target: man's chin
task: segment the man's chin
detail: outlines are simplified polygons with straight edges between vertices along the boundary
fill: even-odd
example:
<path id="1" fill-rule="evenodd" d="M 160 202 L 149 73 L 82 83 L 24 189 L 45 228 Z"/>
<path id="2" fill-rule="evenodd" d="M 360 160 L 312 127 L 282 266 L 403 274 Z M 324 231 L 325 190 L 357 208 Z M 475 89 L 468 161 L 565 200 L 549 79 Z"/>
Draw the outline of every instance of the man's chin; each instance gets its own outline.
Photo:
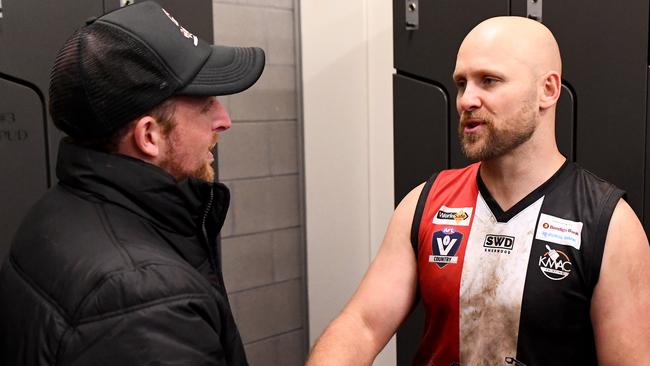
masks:
<path id="1" fill-rule="evenodd" d="M 209 164 L 204 165 L 195 171 L 192 175 L 193 177 L 209 182 L 214 182 L 215 180 L 215 173 L 213 167 Z"/>

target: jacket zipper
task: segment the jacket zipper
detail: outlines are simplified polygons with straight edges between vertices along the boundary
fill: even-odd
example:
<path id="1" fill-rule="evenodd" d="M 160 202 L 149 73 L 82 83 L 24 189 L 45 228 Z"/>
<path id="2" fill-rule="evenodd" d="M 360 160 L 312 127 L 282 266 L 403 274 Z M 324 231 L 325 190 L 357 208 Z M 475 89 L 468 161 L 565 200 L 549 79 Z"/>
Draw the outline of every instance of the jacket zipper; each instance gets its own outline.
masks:
<path id="1" fill-rule="evenodd" d="M 212 208 L 214 197 L 214 190 L 211 186 L 209 199 L 205 210 L 203 216 L 201 226 L 203 237 L 207 247 L 209 259 L 210 264 L 220 286 L 223 288 L 224 286 L 221 276 L 221 272 L 218 270 L 216 253 L 215 249 L 209 239 L 206 226 L 207 222 L 208 215 Z"/>

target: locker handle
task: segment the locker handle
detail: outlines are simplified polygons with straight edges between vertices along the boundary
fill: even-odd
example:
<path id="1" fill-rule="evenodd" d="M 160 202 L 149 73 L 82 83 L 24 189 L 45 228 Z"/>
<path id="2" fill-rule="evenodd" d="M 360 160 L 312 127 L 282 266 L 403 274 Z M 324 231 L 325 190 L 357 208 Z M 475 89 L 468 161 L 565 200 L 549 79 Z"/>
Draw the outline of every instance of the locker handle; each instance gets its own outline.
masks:
<path id="1" fill-rule="evenodd" d="M 542 21 L 542 0 L 527 0 L 527 17 L 541 23 Z"/>
<path id="2" fill-rule="evenodd" d="M 405 0 L 405 22 L 406 30 L 417 30 L 419 27 L 419 7 L 418 0 Z"/>

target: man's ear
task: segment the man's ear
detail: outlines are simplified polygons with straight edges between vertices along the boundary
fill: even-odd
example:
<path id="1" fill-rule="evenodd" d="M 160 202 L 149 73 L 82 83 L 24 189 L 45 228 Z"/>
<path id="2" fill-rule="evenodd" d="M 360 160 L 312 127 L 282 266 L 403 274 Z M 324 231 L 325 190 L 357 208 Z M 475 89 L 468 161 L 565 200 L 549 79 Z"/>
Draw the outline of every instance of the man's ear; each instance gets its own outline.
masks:
<path id="1" fill-rule="evenodd" d="M 160 126 L 152 116 L 143 116 L 135 122 L 133 132 L 133 139 L 134 147 L 137 148 L 142 155 L 146 156 L 147 160 L 156 160 L 163 152 L 165 139 Z"/>
<path id="2" fill-rule="evenodd" d="M 130 130 L 120 142 L 118 148 L 119 153 L 140 159 L 154 164 L 161 159 L 164 150 L 166 141 L 165 136 L 160 126 L 152 116 L 145 115 L 132 122 Z"/>
<path id="3" fill-rule="evenodd" d="M 545 74 L 541 80 L 541 91 L 539 101 L 539 105 L 541 109 L 547 109 L 551 107 L 556 104 L 559 98 L 562 86 L 561 83 L 561 78 L 558 72 L 554 71 L 551 71 Z"/>

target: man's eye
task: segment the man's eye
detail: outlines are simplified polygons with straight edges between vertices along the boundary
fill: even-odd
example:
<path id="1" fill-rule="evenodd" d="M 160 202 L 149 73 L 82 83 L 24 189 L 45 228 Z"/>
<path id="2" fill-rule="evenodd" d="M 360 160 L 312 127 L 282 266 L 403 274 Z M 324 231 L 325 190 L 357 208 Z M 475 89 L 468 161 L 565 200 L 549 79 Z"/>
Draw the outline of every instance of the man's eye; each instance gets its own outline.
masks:
<path id="1" fill-rule="evenodd" d="M 466 82 L 463 80 L 457 80 L 455 83 L 457 89 L 460 90 L 464 89 Z"/>
<path id="2" fill-rule="evenodd" d="M 489 77 L 487 77 L 483 79 L 483 84 L 487 86 L 489 86 L 494 84 L 499 80 Z"/>

